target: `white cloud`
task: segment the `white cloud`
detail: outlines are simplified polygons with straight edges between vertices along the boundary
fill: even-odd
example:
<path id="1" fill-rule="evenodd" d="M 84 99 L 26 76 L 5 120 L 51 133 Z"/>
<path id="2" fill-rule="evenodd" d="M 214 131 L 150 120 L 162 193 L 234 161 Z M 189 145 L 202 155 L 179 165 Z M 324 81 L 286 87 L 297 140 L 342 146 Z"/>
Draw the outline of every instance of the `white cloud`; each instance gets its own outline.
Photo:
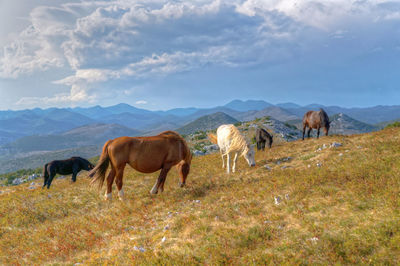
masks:
<path id="1" fill-rule="evenodd" d="M 53 93 L 53 97 L 41 98 L 48 103 L 89 101 L 97 98 L 99 88 L 105 83 L 123 80 L 127 82 L 166 76 L 185 71 L 191 71 L 211 65 L 221 66 L 233 68 L 280 62 L 288 60 L 305 49 L 310 49 L 310 44 L 318 45 L 318 41 L 308 37 L 315 33 L 325 38 L 341 40 L 355 31 L 349 27 L 384 21 L 396 21 L 400 13 L 400 5 L 388 1 L 328 0 L 303 1 L 291 0 L 236 0 L 232 1 L 222 0 L 170 1 L 157 0 L 147 1 L 136 0 L 126 1 L 115 0 L 111 1 L 85 1 L 62 4 L 56 7 L 40 6 L 33 9 L 29 17 L 31 25 L 19 34 L 17 39 L 5 46 L 0 53 L 0 78 L 18 78 L 25 75 L 42 75 L 55 84 L 71 87 L 69 94 Z M 46 76 L 45 72 L 53 69 L 62 69 L 75 74 L 63 78 Z M 26 104 L 30 101 L 42 101 L 31 97 L 21 99 L 19 104 Z M 126 89 L 122 85 L 121 92 L 125 93 Z"/>
<path id="2" fill-rule="evenodd" d="M 139 105 L 147 104 L 148 102 L 144 100 L 141 100 L 134 102 Z"/>

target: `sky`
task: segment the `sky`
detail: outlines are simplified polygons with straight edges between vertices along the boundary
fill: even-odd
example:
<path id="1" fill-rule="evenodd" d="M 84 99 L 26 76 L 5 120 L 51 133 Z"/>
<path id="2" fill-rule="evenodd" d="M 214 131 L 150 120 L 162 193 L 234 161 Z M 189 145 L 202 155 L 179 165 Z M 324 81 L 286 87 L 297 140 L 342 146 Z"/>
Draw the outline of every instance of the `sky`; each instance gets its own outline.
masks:
<path id="1" fill-rule="evenodd" d="M 260 99 L 272 103 L 292 102 L 304 105 L 312 103 L 349 107 L 400 104 L 400 1 L 368 0 L 242 0 L 142 1 L 120 0 L 101 1 L 93 0 L 0 0 L 0 110 L 33 108 L 89 106 L 98 105 L 106 106 L 124 102 L 144 109 L 161 110 L 179 107 L 209 107 L 224 104 L 234 99 Z"/>

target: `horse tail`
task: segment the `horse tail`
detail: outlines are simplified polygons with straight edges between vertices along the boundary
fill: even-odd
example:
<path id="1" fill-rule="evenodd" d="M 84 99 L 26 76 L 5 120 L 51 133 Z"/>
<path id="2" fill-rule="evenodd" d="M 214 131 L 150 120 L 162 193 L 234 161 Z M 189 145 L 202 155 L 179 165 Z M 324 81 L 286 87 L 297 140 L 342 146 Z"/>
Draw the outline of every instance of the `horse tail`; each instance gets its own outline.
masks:
<path id="1" fill-rule="evenodd" d="M 104 144 L 101 156 L 100 157 L 99 161 L 93 170 L 90 171 L 88 176 L 90 177 L 94 177 L 94 178 L 91 183 L 91 184 L 98 183 L 99 189 L 101 188 L 103 184 L 105 179 L 105 175 L 110 161 L 108 151 L 108 146 L 112 143 L 111 139 Z"/>
<path id="2" fill-rule="evenodd" d="M 214 144 L 218 144 L 217 136 L 213 134 L 209 133 L 208 136 L 209 140 Z"/>

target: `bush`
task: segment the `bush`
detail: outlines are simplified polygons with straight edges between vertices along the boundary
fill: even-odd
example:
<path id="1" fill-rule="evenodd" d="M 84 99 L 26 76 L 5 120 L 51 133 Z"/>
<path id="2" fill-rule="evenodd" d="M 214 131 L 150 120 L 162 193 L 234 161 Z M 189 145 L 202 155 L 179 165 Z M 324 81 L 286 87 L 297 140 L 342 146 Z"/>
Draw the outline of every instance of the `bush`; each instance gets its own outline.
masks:
<path id="1" fill-rule="evenodd" d="M 384 128 L 395 128 L 400 127 L 400 121 L 396 121 L 396 122 L 389 124 Z"/>

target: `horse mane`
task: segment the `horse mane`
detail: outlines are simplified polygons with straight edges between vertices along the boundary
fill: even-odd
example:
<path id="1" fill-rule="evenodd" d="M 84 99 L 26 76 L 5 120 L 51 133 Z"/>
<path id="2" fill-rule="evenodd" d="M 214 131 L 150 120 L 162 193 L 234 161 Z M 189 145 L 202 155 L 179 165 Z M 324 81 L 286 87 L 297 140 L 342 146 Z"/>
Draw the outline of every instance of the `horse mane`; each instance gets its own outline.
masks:
<path id="1" fill-rule="evenodd" d="M 230 132 L 229 137 L 231 140 L 231 142 L 227 151 L 226 150 L 226 154 L 236 151 L 242 151 L 242 155 L 246 154 L 248 151 L 249 150 L 248 145 L 249 144 L 245 138 L 235 126 L 231 124 L 230 127 Z"/>
<path id="2" fill-rule="evenodd" d="M 184 160 L 189 163 L 191 162 L 192 156 L 190 149 L 185 140 L 180 134 L 174 131 L 163 131 L 165 132 L 161 132 L 158 136 L 162 136 L 164 137 L 178 140 L 184 145 L 185 149 L 185 158 Z"/>
<path id="3" fill-rule="evenodd" d="M 324 127 L 328 127 L 329 125 L 329 118 L 326 112 L 321 108 L 320 107 L 319 115 L 320 113 L 321 125 L 322 123 Z"/>

